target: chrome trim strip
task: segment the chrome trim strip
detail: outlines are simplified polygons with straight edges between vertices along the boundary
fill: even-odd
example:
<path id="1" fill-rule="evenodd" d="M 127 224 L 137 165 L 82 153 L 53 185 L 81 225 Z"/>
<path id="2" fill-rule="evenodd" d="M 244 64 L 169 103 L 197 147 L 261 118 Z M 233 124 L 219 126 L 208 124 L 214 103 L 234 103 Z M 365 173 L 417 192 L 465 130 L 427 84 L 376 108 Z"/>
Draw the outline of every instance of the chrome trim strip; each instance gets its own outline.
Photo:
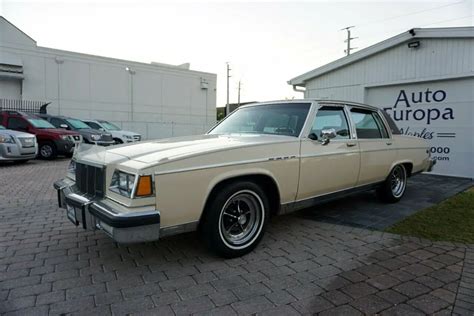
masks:
<path id="1" fill-rule="evenodd" d="M 300 157 L 301 159 L 308 158 L 320 157 L 338 155 L 344 155 L 353 154 L 357 154 L 361 153 L 357 150 L 355 151 L 337 152 L 328 153 L 318 154 L 311 154 L 301 155 Z"/>
<path id="2" fill-rule="evenodd" d="M 224 167 L 247 164 L 265 162 L 274 161 L 276 160 L 269 160 L 272 158 L 262 158 L 260 159 L 247 160 L 243 161 L 237 162 L 224 163 L 208 165 L 203 166 L 186 168 L 170 170 L 167 171 L 155 172 L 155 175 L 159 175 L 184 172 L 190 171 L 194 171 L 198 170 L 215 168 Z M 294 157 L 298 158 L 297 156 Z"/>
<path id="3" fill-rule="evenodd" d="M 187 232 L 196 231 L 198 227 L 199 223 L 199 221 L 194 221 L 190 222 L 173 226 L 163 227 L 165 228 L 160 228 L 160 237 L 170 236 L 178 234 Z"/>
<path id="4" fill-rule="evenodd" d="M 307 198 L 296 200 L 280 204 L 283 206 L 293 203 L 296 203 L 312 199 L 322 197 L 333 194 L 345 191 L 356 189 L 367 186 L 375 185 L 384 181 L 377 181 L 370 183 L 356 186 L 339 190 L 333 191 L 328 193 L 324 193 L 319 195 L 312 196 Z"/>

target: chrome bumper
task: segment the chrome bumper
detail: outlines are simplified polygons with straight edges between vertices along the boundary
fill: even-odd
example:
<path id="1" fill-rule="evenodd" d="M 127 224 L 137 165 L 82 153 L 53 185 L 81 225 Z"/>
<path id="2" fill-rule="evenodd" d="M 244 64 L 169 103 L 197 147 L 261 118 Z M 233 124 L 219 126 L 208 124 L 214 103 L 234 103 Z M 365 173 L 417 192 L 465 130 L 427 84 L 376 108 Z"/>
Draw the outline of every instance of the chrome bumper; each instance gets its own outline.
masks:
<path id="1" fill-rule="evenodd" d="M 133 243 L 159 240 L 160 230 L 160 213 L 156 210 L 125 212 L 105 204 L 102 199 L 95 199 L 81 193 L 77 192 L 74 182 L 70 181 L 60 180 L 54 183 L 54 187 L 57 191 L 58 204 L 60 208 L 66 209 L 66 214 L 69 220 L 76 226 L 82 225 L 83 228 L 89 230 L 102 230 L 114 240 L 119 243 Z"/>

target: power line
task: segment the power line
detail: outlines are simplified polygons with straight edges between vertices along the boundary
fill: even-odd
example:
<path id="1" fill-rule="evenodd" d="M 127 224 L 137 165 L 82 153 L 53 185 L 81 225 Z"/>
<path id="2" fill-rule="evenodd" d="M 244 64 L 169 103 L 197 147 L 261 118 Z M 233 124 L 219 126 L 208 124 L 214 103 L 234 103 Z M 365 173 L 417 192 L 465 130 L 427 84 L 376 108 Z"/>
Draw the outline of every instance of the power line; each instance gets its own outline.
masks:
<path id="1" fill-rule="evenodd" d="M 443 8 L 453 6 L 464 2 L 467 0 L 462 0 L 464 1 L 461 1 L 444 5 L 427 9 L 409 13 L 401 15 L 391 17 L 383 19 L 377 20 L 359 25 L 355 25 L 358 27 L 364 27 L 368 25 L 379 23 L 395 19 L 402 17 L 414 15 Z"/>
<path id="2" fill-rule="evenodd" d="M 446 20 L 436 22 L 428 24 L 421 25 L 420 27 L 434 25 L 434 24 L 438 24 L 448 22 L 464 19 L 472 17 L 474 17 L 474 15 L 468 15 L 470 16 L 466 16 L 458 18 Z"/>

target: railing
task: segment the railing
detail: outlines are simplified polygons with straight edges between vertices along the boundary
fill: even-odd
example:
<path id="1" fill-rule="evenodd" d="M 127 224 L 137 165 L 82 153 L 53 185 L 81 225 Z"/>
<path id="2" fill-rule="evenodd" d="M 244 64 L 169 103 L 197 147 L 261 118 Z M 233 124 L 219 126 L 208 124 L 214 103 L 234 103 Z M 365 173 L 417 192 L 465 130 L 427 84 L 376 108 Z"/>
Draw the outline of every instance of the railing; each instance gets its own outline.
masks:
<path id="1" fill-rule="evenodd" d="M 0 111 L 15 111 L 31 113 L 37 113 L 46 114 L 47 110 L 46 108 L 51 102 L 40 101 L 30 100 L 8 99 L 0 99 Z"/>

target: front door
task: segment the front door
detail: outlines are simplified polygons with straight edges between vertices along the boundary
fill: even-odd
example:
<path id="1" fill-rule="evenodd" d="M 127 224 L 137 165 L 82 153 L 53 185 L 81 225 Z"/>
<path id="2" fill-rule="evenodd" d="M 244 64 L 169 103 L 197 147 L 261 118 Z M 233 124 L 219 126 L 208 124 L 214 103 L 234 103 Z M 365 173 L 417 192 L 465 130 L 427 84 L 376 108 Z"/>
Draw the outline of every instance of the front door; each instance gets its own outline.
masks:
<path id="1" fill-rule="evenodd" d="M 352 138 L 349 122 L 344 105 L 333 105 L 327 106 L 323 105 L 318 109 L 310 133 L 316 135 L 317 139 L 303 138 L 301 145 L 300 179 L 297 197 L 297 200 L 302 200 L 354 187 L 358 179 L 360 160 L 360 156 L 358 142 Z M 322 131 L 326 129 L 334 129 L 336 132 L 336 137 L 332 139 L 326 144 L 321 143 Z"/>

